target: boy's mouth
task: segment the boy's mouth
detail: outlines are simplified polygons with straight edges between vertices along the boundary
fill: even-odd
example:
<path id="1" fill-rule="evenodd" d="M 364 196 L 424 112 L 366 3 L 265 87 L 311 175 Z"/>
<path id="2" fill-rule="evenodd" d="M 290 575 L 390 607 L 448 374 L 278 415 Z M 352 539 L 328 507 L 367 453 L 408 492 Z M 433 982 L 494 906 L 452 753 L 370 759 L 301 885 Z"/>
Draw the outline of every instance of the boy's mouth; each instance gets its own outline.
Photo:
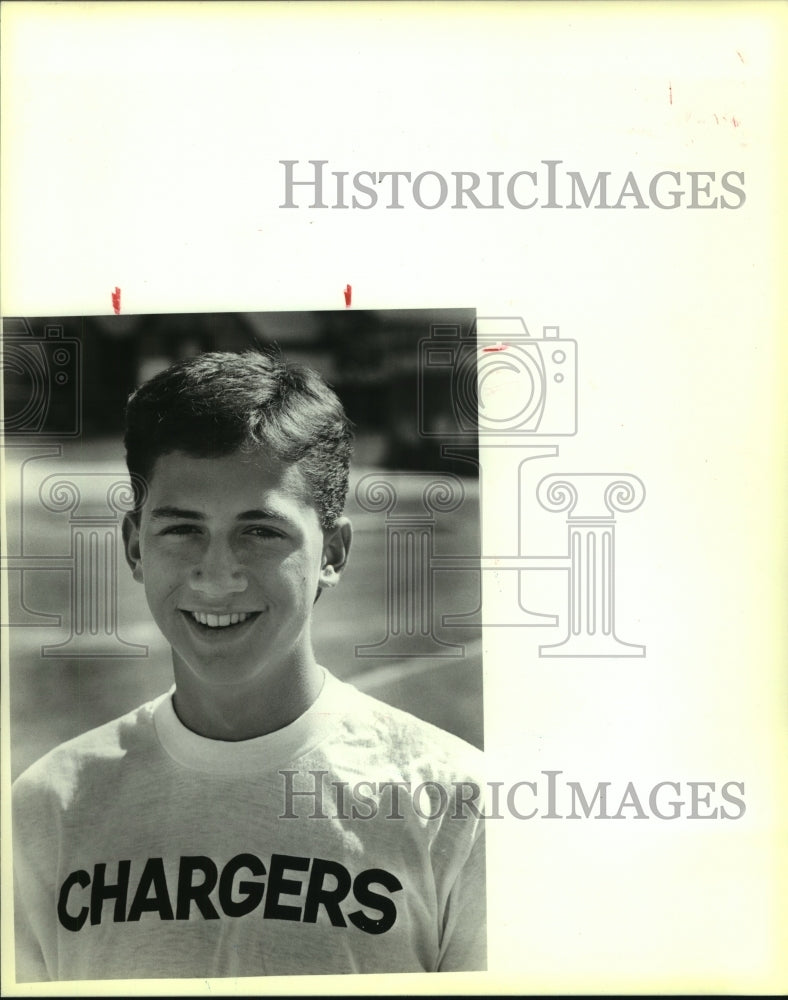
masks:
<path id="1" fill-rule="evenodd" d="M 218 614 L 195 611 L 181 610 L 189 619 L 207 630 L 221 630 L 235 627 L 249 620 L 258 616 L 261 612 L 236 612 L 225 614 Z"/>

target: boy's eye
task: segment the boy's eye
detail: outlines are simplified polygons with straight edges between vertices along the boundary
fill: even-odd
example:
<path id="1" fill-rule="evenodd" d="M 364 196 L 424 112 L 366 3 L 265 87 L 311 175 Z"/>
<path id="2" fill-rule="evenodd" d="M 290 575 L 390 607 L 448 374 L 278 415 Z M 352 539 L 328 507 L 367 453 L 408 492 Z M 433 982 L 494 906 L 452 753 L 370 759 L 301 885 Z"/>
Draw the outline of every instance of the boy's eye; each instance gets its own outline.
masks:
<path id="1" fill-rule="evenodd" d="M 271 527 L 258 525 L 248 528 L 245 533 L 261 538 L 282 538 L 283 536 L 281 532 Z"/>
<path id="2" fill-rule="evenodd" d="M 164 528 L 160 533 L 160 535 L 182 535 L 194 533 L 200 531 L 196 525 L 184 524 L 176 524 Z"/>

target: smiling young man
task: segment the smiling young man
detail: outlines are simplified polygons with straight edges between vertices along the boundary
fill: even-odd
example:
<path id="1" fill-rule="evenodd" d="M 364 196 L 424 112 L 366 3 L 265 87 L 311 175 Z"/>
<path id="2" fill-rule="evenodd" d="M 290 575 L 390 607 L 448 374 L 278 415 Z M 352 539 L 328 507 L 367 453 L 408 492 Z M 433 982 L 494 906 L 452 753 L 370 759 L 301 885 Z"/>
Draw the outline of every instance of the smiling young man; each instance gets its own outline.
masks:
<path id="1" fill-rule="evenodd" d="M 352 431 L 337 397 L 314 372 L 263 351 L 243 354 L 209 354 L 175 365 L 138 389 L 127 404 L 126 450 L 137 505 L 123 525 L 127 560 L 172 651 L 174 687 L 159 698 L 48 753 L 14 783 L 16 969 L 18 981 L 476 970 L 486 967 L 483 827 L 478 798 L 477 752 L 458 739 L 342 684 L 317 663 L 312 646 L 310 613 L 321 592 L 340 581 L 351 543 L 350 523 L 342 514 L 347 488 Z"/>

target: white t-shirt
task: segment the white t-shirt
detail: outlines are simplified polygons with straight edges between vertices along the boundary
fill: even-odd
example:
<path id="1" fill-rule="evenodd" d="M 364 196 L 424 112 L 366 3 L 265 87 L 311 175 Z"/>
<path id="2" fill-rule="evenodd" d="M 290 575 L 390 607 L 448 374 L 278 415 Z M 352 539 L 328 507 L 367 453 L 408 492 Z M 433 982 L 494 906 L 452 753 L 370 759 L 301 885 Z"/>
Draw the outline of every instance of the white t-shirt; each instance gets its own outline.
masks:
<path id="1" fill-rule="evenodd" d="M 208 740 L 183 727 L 175 714 L 171 692 L 114 721 L 57 747 L 16 779 L 13 798 L 17 980 L 124 979 L 466 970 L 486 968 L 483 824 L 478 796 L 481 754 L 461 740 L 370 697 L 327 674 L 320 696 L 305 714 L 278 732 L 242 742 Z"/>

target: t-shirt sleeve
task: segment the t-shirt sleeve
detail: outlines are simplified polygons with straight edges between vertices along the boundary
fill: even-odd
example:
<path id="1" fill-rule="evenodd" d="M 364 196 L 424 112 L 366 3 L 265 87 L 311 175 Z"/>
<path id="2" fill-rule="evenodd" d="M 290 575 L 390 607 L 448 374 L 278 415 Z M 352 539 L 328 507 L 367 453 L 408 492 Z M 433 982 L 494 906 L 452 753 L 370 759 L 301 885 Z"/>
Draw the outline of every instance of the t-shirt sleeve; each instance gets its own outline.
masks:
<path id="1" fill-rule="evenodd" d="M 25 887 L 25 880 L 15 873 L 14 882 L 15 967 L 15 978 L 17 982 L 41 982 L 49 979 L 41 948 L 32 926 L 28 909 L 25 900 L 29 895 Z"/>
<path id="2" fill-rule="evenodd" d="M 485 838 L 482 824 L 465 864 L 461 869 L 449 895 L 445 911 L 444 928 L 437 971 L 485 971 L 487 966 Z"/>
<path id="3" fill-rule="evenodd" d="M 54 910 L 50 893 L 46 889 L 42 872 L 49 869 L 49 857 L 55 853 L 55 847 L 40 842 L 48 825 L 38 806 L 38 797 L 23 787 L 15 786 L 12 799 L 14 882 L 15 977 L 17 982 L 38 982 L 51 980 L 43 954 L 40 933 L 46 925 L 50 910 Z"/>

